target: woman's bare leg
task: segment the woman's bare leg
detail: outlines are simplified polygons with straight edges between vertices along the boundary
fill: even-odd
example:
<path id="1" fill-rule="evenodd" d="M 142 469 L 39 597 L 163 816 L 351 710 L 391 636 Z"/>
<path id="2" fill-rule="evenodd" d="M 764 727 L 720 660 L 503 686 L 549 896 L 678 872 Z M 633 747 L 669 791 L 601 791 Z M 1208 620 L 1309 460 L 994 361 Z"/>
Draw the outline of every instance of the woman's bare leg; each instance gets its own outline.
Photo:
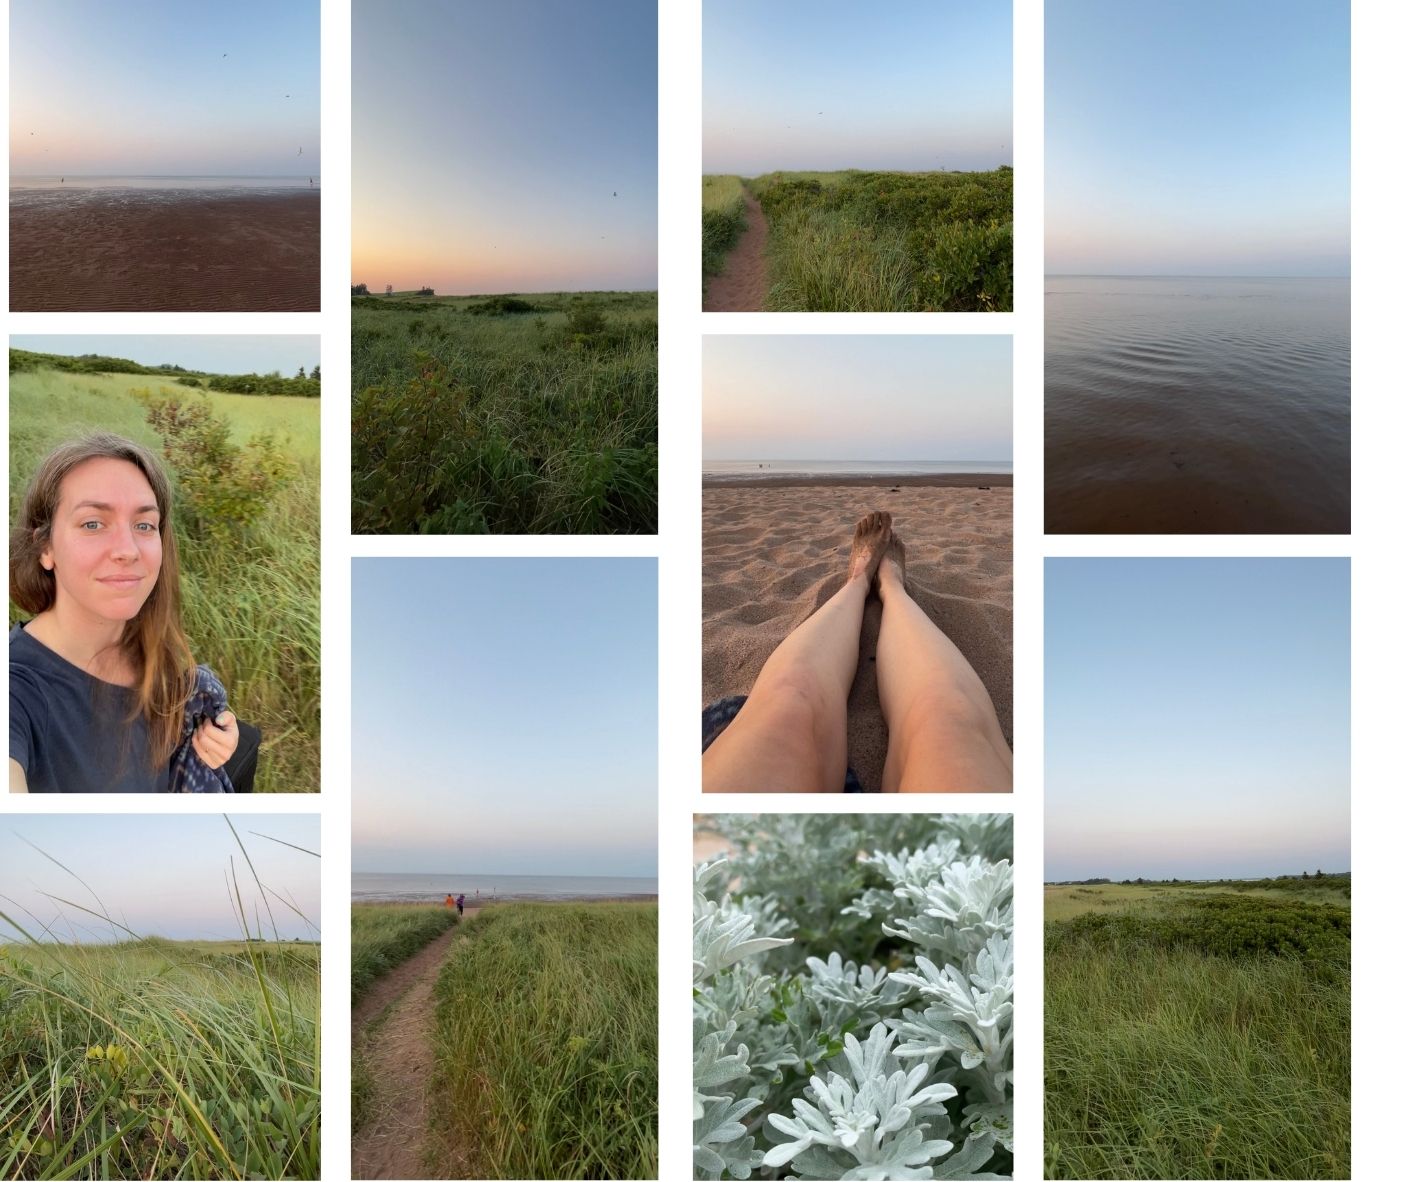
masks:
<path id="1" fill-rule="evenodd" d="M 987 690 L 969 662 L 906 592 L 904 581 L 904 545 L 894 536 L 878 571 L 878 593 L 883 602 L 876 665 L 881 706 L 889 728 L 889 746 L 883 774 L 883 791 L 1012 791 L 1012 757 Z"/>
<path id="2" fill-rule="evenodd" d="M 841 791 L 846 775 L 846 703 L 857 668 L 861 626 L 866 597 L 890 537 L 890 514 L 873 512 L 856 524 L 847 582 L 774 650 L 766 662 L 740 712 L 703 755 L 703 781 L 705 791 Z"/>

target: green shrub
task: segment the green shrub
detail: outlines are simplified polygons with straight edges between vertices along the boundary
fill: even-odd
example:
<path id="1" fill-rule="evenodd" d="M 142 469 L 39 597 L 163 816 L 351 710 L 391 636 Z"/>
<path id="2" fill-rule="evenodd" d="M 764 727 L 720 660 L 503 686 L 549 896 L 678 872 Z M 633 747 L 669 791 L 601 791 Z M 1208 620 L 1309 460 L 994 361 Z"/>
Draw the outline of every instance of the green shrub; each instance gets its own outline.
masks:
<path id="1" fill-rule="evenodd" d="M 231 424 L 216 414 L 207 401 L 149 398 L 145 400 L 147 422 L 162 439 L 164 457 L 179 491 L 177 510 L 191 537 L 227 541 L 240 536 L 262 516 L 274 494 L 288 482 L 294 470 L 291 459 L 279 448 L 271 432 L 256 435 L 242 448 L 230 442 Z"/>

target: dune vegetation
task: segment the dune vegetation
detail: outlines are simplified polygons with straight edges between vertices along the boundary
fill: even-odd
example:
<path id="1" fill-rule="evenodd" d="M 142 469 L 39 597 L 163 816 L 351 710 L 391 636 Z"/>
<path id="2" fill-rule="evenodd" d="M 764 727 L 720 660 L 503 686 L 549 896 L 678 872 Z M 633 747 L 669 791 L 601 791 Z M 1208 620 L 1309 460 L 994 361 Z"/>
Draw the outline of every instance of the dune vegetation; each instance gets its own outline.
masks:
<path id="1" fill-rule="evenodd" d="M 707 277 L 721 272 L 725 257 L 745 228 L 745 187 L 739 176 L 708 175 L 703 178 L 702 191 L 702 232 L 703 274 Z"/>
<path id="2" fill-rule="evenodd" d="M 655 293 L 593 293 L 463 297 L 397 293 L 352 296 L 352 529 L 359 533 L 653 533 L 657 528 L 657 322 Z"/>
<path id="3" fill-rule="evenodd" d="M 95 431 L 113 432 L 143 443 L 163 458 L 176 489 L 184 622 L 196 660 L 211 667 L 227 689 L 234 713 L 262 730 L 256 791 L 306 792 L 319 790 L 320 676 L 320 400 L 315 396 L 231 392 L 210 388 L 220 375 L 104 373 L 55 369 L 31 363 L 10 376 L 10 501 L 12 522 L 27 483 L 45 455 L 60 442 Z M 317 390 L 319 382 L 306 378 L 299 384 Z"/>
<path id="4" fill-rule="evenodd" d="M 352 907 L 351 934 L 351 1001 L 355 1006 L 374 980 L 399 964 L 457 922 L 457 912 L 442 905 L 375 903 L 359 903 Z"/>
<path id="5" fill-rule="evenodd" d="M 1345 1178 L 1350 1171 L 1350 877 L 1319 875 L 1244 883 L 1068 884 L 1048 887 L 1045 947 L 1045 1174 L 1052 1178 Z"/>
<path id="6" fill-rule="evenodd" d="M 446 1170 L 437 1176 L 487 1178 L 652 1178 L 659 1177 L 657 1115 L 657 908 L 654 903 L 522 904 L 490 906 L 460 929 L 437 984 L 435 1109 Z"/>
<path id="7" fill-rule="evenodd" d="M 1013 171 L 1008 166 L 985 172 L 772 172 L 743 182 L 759 199 L 768 227 L 769 311 L 1013 311 Z M 718 194 L 731 178 L 711 177 L 706 184 L 706 223 L 712 185 Z"/>
<path id="8" fill-rule="evenodd" d="M 233 896 L 245 939 L 220 941 L 178 941 L 142 936 L 107 915 L 69 902 L 84 927 L 97 920 L 109 943 L 54 943 L 52 930 L 0 908 L 0 1177 L 40 1179 L 176 1178 L 215 1179 L 314 1179 L 321 1176 L 320 945 L 281 937 L 268 910 L 267 889 L 241 846 L 242 859 L 256 879 L 257 898 Z"/>

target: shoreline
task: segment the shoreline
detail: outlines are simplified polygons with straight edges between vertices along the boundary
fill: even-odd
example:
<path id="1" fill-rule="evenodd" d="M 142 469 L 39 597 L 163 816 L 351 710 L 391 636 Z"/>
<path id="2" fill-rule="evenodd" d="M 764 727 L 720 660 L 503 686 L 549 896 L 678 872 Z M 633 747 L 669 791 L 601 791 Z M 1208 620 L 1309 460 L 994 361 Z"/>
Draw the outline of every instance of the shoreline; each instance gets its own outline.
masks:
<path id="1" fill-rule="evenodd" d="M 620 903 L 659 902 L 659 895 L 655 893 L 605 896 L 543 895 L 504 895 L 492 897 L 466 898 L 466 909 L 506 903 Z M 418 906 L 441 907 L 445 905 L 443 899 L 409 898 L 352 898 L 352 906 Z"/>
<path id="2" fill-rule="evenodd" d="M 889 488 L 1012 488 L 1014 476 L 1010 473 L 945 473 L 898 475 L 893 476 L 859 473 L 819 475 L 791 474 L 764 476 L 703 475 L 702 482 L 703 489 L 884 487 Z"/>
<path id="3" fill-rule="evenodd" d="M 65 192 L 45 189 L 10 191 L 10 307 L 12 311 L 319 311 L 320 299 L 320 191 L 313 187 L 308 191 L 86 189 Z"/>

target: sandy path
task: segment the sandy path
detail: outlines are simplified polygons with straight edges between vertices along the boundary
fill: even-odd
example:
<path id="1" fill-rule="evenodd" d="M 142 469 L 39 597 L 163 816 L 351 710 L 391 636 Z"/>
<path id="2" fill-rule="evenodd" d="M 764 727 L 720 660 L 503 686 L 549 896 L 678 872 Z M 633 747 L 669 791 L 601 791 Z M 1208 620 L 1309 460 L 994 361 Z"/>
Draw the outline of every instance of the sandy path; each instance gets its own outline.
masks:
<path id="1" fill-rule="evenodd" d="M 763 311 L 769 285 L 766 255 L 767 225 L 758 200 L 746 190 L 746 227 L 732 251 L 726 258 L 723 271 L 709 280 L 704 301 L 704 311 Z"/>
<path id="2" fill-rule="evenodd" d="M 430 1111 L 429 1087 L 434 1068 L 433 1028 L 435 1001 L 433 988 L 456 931 L 453 927 L 378 981 L 355 1009 L 352 1016 L 352 1045 L 361 1048 L 364 1063 L 376 1086 L 371 1116 L 352 1137 L 352 1177 L 360 1179 L 414 1179 L 427 1177 L 424 1162 Z M 366 1029 L 385 1013 L 386 1017 L 373 1031 Z M 472 919 L 478 910 L 467 907 L 467 917 Z"/>

